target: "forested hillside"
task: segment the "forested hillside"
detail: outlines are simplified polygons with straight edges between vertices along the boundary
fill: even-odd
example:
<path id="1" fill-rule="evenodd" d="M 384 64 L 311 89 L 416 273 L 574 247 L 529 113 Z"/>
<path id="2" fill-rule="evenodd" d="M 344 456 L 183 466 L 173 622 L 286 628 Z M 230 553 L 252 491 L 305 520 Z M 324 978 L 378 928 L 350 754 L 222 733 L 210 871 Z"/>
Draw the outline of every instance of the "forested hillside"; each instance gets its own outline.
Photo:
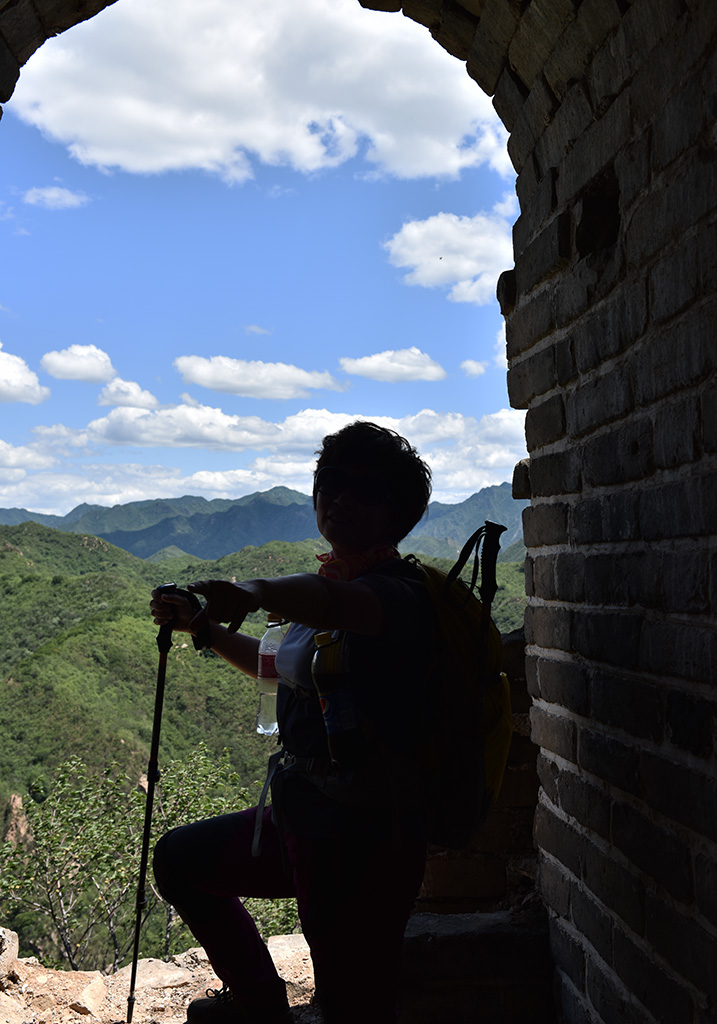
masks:
<path id="1" fill-rule="evenodd" d="M 156 629 L 147 613 L 150 588 L 171 580 L 183 586 L 197 578 L 246 578 L 316 570 L 316 554 L 324 548 L 323 541 L 273 542 L 258 548 L 252 546 L 212 562 L 180 557 L 157 564 L 141 560 L 97 537 L 65 533 L 32 522 L 0 529 L 0 625 L 5 641 L 0 652 L 0 731 L 0 799 L 4 805 L 9 793 L 46 788 L 52 767 L 73 754 L 82 758 L 90 768 L 99 770 L 114 759 L 136 778 L 145 770 L 151 734 L 157 662 Z M 185 635 L 177 634 L 168 661 L 161 757 L 184 758 L 203 741 L 217 754 L 226 747 L 243 783 L 251 788 L 262 776 L 270 742 L 255 734 L 256 684 L 210 652 L 196 653 Z M 499 588 L 493 614 L 503 632 L 513 628 L 523 619 L 524 583 L 522 563 L 499 564 Z M 264 626 L 257 614 L 247 626 L 258 634 Z"/>

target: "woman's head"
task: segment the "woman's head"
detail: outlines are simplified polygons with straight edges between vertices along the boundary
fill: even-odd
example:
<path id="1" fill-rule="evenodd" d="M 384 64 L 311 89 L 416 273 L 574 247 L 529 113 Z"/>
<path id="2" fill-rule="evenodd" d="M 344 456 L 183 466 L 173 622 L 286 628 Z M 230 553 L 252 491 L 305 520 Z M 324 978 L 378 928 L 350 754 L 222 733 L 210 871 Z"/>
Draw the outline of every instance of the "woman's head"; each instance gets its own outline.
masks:
<path id="1" fill-rule="evenodd" d="M 426 511 L 431 491 L 431 474 L 429 468 L 409 442 L 396 432 L 367 421 L 356 421 L 323 439 L 318 455 L 314 478 L 314 504 L 316 508 L 319 485 L 323 494 L 336 495 L 342 486 L 347 485 L 356 500 L 373 509 L 383 503 L 387 510 L 388 535 L 383 539 L 395 544 L 408 534 Z M 356 483 L 343 476 L 348 470 Z M 340 472 L 328 473 L 329 468 Z"/>

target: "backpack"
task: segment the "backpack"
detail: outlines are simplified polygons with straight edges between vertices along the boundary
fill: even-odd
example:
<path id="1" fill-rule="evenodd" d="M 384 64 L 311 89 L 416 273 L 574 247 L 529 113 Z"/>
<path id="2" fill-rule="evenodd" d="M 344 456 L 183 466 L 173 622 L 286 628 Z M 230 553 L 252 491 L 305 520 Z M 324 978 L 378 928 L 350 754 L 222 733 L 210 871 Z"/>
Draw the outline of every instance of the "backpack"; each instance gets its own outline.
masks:
<path id="1" fill-rule="evenodd" d="M 440 638 L 434 663 L 429 670 L 432 681 L 425 704 L 424 815 L 428 842 L 438 846 L 457 849 L 466 846 L 484 822 L 500 791 L 512 734 L 512 714 L 508 679 L 502 672 L 502 639 L 489 614 L 497 586 L 495 574 L 500 535 L 506 528 L 488 521 L 468 539 L 453 567 L 448 573 L 424 564 L 414 556 L 406 556 L 421 570 L 437 618 Z M 474 559 L 471 582 L 466 585 L 458 576 L 473 553 Z M 475 593 L 480 561 L 480 601 Z"/>
<path id="2" fill-rule="evenodd" d="M 374 752 L 373 771 L 318 768 L 314 758 L 308 765 L 296 758 L 291 764 L 333 799 L 370 806 L 383 789 L 393 810 L 412 805 L 421 814 L 426 840 L 433 845 L 458 849 L 466 846 L 483 823 L 499 792 L 513 729 L 509 684 L 502 670 L 502 639 L 489 614 L 496 589 L 496 564 L 500 535 L 506 528 L 488 521 L 468 539 L 456 562 L 448 573 L 424 564 L 412 554 L 404 557 L 422 576 L 436 619 L 439 634 L 426 673 L 428 679 L 419 729 L 421 754 L 417 760 L 406 761 L 393 755 L 390 744 L 371 715 L 351 708 L 352 732 Z M 345 631 L 334 630 L 329 673 L 351 663 L 350 637 Z M 332 714 L 341 714 L 340 700 L 334 700 L 337 709 L 327 715 L 328 699 L 322 702 L 330 754 L 332 750 Z M 473 552 L 474 560 L 471 583 L 466 585 L 458 576 Z M 474 594 L 480 566 L 480 599 Z M 318 633 L 316 644 L 333 636 Z"/>

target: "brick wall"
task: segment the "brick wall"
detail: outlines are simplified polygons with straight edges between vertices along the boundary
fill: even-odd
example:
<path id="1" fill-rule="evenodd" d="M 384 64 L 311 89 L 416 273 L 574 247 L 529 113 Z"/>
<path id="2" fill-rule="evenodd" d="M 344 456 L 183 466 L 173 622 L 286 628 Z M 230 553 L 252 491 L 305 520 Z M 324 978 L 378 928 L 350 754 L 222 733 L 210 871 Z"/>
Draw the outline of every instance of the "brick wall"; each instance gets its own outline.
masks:
<path id="1" fill-rule="evenodd" d="M 715 768 L 715 689 L 717 577 L 717 424 L 715 279 L 717 275 L 717 2 L 711 0 L 359 0 L 365 7 L 403 13 L 424 25 L 489 95 L 508 129 L 521 210 L 514 232 L 516 267 L 501 278 L 498 291 L 507 326 L 509 396 L 514 407 L 526 409 L 530 471 L 517 473 L 518 495 L 533 499 L 524 519 L 530 601 L 526 621 L 533 740 L 540 744 L 541 787 L 534 834 L 540 849 L 540 887 L 550 915 L 562 1019 L 568 1024 L 706 1024 L 717 1019 L 717 783 Z M 44 39 L 107 6 L 103 0 L 0 0 L 0 102 L 11 94 L 21 65 Z"/>

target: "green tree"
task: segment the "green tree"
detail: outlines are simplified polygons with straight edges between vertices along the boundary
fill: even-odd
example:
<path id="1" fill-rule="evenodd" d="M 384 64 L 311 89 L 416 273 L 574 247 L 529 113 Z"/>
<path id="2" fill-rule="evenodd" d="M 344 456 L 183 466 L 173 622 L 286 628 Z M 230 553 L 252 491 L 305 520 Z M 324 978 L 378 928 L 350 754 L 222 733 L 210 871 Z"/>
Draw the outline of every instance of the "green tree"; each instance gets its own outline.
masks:
<path id="1" fill-rule="evenodd" d="M 33 930 L 36 950 L 47 961 L 66 964 L 73 969 L 117 970 L 130 957 L 134 933 L 138 871 L 143 827 L 145 796 L 115 765 L 95 776 L 75 757 L 58 767 L 48 796 L 40 803 L 28 800 L 25 827 L 12 829 L 0 847 L 0 908 L 7 921 L 5 906 L 22 933 Z M 152 844 L 167 829 L 203 817 L 244 809 L 248 805 L 247 790 L 241 787 L 226 752 L 217 760 L 203 744 L 185 761 L 168 762 L 156 787 L 152 826 Z M 167 957 L 192 943 L 190 933 L 148 880 L 140 952 L 142 956 Z M 264 936 L 295 929 L 297 920 L 295 900 L 252 900 L 247 902 Z"/>

